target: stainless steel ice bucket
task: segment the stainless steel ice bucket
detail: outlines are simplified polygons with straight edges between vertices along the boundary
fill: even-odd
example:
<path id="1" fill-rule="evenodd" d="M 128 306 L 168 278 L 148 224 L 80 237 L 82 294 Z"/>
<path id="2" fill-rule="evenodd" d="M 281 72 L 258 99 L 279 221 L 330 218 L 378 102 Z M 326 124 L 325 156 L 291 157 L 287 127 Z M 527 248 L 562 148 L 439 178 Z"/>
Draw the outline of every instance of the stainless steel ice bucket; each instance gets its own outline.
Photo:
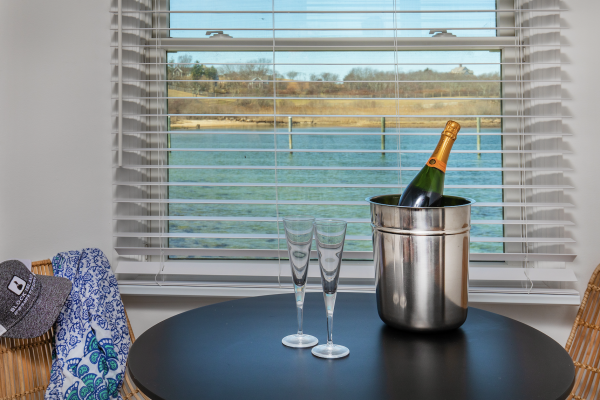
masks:
<path id="1" fill-rule="evenodd" d="M 370 203 L 376 280 L 376 293 L 379 316 L 387 324 L 395 328 L 416 331 L 435 331 L 455 329 L 462 325 L 467 318 L 470 215 L 472 199 L 443 195 L 442 207 L 417 208 L 401 207 L 397 206 L 400 194 L 369 197 L 365 199 Z"/>

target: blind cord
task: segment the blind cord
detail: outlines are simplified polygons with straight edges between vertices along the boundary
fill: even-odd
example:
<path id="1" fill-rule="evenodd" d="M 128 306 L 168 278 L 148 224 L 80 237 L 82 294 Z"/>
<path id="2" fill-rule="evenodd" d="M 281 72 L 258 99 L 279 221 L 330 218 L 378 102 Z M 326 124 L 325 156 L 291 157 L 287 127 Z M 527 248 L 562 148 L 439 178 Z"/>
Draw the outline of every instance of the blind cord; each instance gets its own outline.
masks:
<path id="1" fill-rule="evenodd" d="M 400 114 L 399 71 L 398 42 L 397 31 L 398 33 L 397 14 L 397 0 L 393 0 L 393 8 L 394 12 L 393 16 L 394 38 L 394 61 L 395 83 L 395 94 L 396 116 L 396 125 L 398 140 L 397 146 L 398 152 L 397 158 L 398 172 L 398 190 L 401 195 L 402 191 L 402 184 L 401 141 Z"/>
<path id="2" fill-rule="evenodd" d="M 157 157 L 160 168 L 158 176 L 160 184 L 158 189 L 159 201 L 158 209 L 159 215 L 159 265 L 159 269 L 155 277 L 155 282 L 158 286 L 162 286 L 165 278 L 163 273 L 165 265 L 164 245 L 165 235 L 165 214 L 164 191 L 165 189 L 163 177 L 166 172 L 164 166 L 164 158 L 167 154 L 163 151 L 163 139 L 160 134 L 155 134 L 158 144 L 159 151 Z M 160 13 L 156 19 L 157 30 L 156 31 L 154 62 L 154 74 L 160 78 L 161 72 L 159 69 L 159 58 L 162 58 L 162 54 L 158 52 L 161 44 L 160 23 L 161 17 Z M 156 127 L 157 131 L 161 131 L 161 125 L 164 124 L 164 117 L 161 117 L 163 109 L 159 101 L 160 91 L 157 87 L 156 94 Z M 160 12 L 160 0 L 154 0 L 155 8 Z M 167 96 L 168 94 L 168 85 L 167 87 Z M 161 279 L 159 280 L 159 275 Z"/>
<path id="3" fill-rule="evenodd" d="M 517 132 L 521 133 L 518 144 L 519 156 L 519 166 L 521 170 L 519 174 L 519 183 L 521 186 L 525 184 L 527 180 L 525 168 L 526 163 L 525 154 L 522 152 L 525 148 L 525 112 L 524 91 L 525 89 L 523 79 L 525 73 L 523 63 L 525 57 L 523 45 L 524 29 L 517 29 L 515 33 L 515 42 L 517 57 L 519 61 L 515 75 L 519 100 L 517 102 L 517 114 L 519 117 L 517 120 Z M 521 211 L 521 220 L 525 222 L 521 228 L 521 235 L 526 240 L 522 245 L 522 250 L 524 253 L 523 270 L 528 282 L 524 282 L 527 290 L 527 295 L 531 294 L 534 284 L 529 275 L 528 269 L 529 263 L 528 256 L 529 252 L 528 233 L 528 224 L 527 189 L 523 188 L 520 191 L 520 198 L 524 205 Z M 523 28 L 523 22 L 522 11 L 515 13 L 515 25 L 521 28 Z M 521 0 L 515 0 L 515 8 L 522 9 Z"/>
<path id="4" fill-rule="evenodd" d="M 274 123 L 273 127 L 274 137 L 274 164 L 275 194 L 276 221 L 277 235 L 277 247 L 278 269 L 277 277 L 280 290 L 281 288 L 281 260 L 280 237 L 280 230 L 279 223 L 280 219 L 278 193 L 278 176 L 277 165 L 278 167 L 277 150 L 277 93 L 276 89 L 277 87 L 276 70 L 275 63 L 276 65 L 275 34 L 275 0 L 272 0 L 272 73 L 273 77 L 272 81 L 273 87 L 273 105 Z"/>

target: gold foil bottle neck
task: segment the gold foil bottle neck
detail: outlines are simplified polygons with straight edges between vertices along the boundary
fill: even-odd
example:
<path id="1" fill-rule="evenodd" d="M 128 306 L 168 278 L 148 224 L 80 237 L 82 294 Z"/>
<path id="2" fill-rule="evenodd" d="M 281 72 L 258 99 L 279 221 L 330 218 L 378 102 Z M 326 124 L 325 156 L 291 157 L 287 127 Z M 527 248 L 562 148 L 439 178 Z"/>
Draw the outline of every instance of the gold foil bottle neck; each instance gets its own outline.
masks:
<path id="1" fill-rule="evenodd" d="M 457 136 L 458 133 L 461 127 L 460 124 L 454 121 L 448 121 L 442 133 L 442 135 L 446 136 L 452 139 L 452 140 L 456 140 Z"/>

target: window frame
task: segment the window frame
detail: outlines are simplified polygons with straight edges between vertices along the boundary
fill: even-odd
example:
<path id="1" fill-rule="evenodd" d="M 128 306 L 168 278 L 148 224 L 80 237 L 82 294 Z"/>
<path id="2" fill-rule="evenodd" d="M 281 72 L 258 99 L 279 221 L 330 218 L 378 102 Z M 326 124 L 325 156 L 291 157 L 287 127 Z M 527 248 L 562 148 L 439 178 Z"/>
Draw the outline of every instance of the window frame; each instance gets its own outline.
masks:
<path id="1" fill-rule="evenodd" d="M 124 260 L 118 266 L 119 279 L 135 281 L 138 287 L 130 294 L 144 294 L 147 287 L 157 283 L 163 287 L 170 286 L 171 293 L 182 287 L 188 288 L 186 292 L 206 290 L 216 295 L 227 295 L 218 293 L 274 293 L 279 291 L 288 292 L 281 286 L 280 277 L 286 277 L 285 261 L 280 260 L 208 260 L 196 261 L 176 260 L 162 261 L 164 250 L 155 246 L 163 238 L 150 238 L 145 246 L 153 249 L 146 252 L 142 264 Z M 147 57 L 163 63 L 166 69 L 167 53 L 171 51 L 191 51 L 214 50 L 216 45 L 229 51 L 269 50 L 273 48 L 273 39 L 231 39 L 224 42 L 201 38 L 186 39 L 166 37 L 167 30 L 147 40 Z M 516 34 L 509 31 L 498 30 L 498 36 L 478 38 L 464 37 L 414 38 L 396 38 L 399 46 L 411 45 L 416 50 L 464 50 L 464 46 L 482 46 L 480 50 L 501 50 L 503 63 L 509 58 L 506 51 L 516 44 Z M 363 261 L 345 261 L 346 268 L 342 270 L 342 278 L 349 282 L 342 285 L 341 290 L 362 291 L 372 291 L 369 275 L 373 276 Z M 277 50 L 294 50 L 300 46 L 306 51 L 323 49 L 320 46 L 344 43 L 344 39 L 277 39 Z M 490 269 L 518 264 L 527 266 L 528 262 L 536 262 L 536 253 L 489 265 L 489 257 L 482 257 L 479 263 L 470 267 L 474 272 L 478 268 Z M 384 47 L 390 43 L 390 38 L 359 38 L 360 46 L 352 50 L 372 50 L 374 45 L 383 50 L 396 50 L 395 46 Z M 497 27 L 517 28 L 512 14 L 497 13 Z M 576 304 L 572 295 L 569 299 L 549 298 L 539 302 L 559 304 Z M 521 178 L 503 173 L 503 185 L 521 184 Z M 167 86 L 166 82 L 163 88 L 153 84 L 149 92 L 166 98 Z M 168 15 L 152 15 L 153 23 L 168 27 Z M 502 149 L 511 149 L 522 145 L 509 139 L 502 135 Z M 196 276 L 211 276 L 217 279 L 225 278 L 221 287 L 213 281 L 198 282 Z M 516 6 L 510 0 L 497 0 L 497 9 L 511 9 Z M 149 198 L 164 196 L 164 189 L 151 187 L 149 191 Z M 164 229 L 164 221 L 150 221 L 149 231 Z M 570 262 L 576 257 L 569 254 L 557 254 L 556 261 Z M 572 271 L 567 270 L 557 281 L 566 282 L 573 281 Z M 502 68 L 502 79 L 518 78 L 510 69 Z M 169 135 L 165 135 L 162 139 L 156 139 L 154 145 L 168 147 Z M 150 162 L 164 163 L 166 157 L 159 155 L 149 155 Z M 148 214 L 153 215 L 164 211 L 160 205 L 151 207 Z M 129 254 L 126 248 L 116 249 L 121 257 L 140 253 L 133 251 Z M 159 7 L 168 10 L 168 0 L 155 0 Z M 503 206 L 503 215 L 522 217 L 513 213 L 512 209 Z M 168 124 L 164 121 L 153 125 L 159 129 L 168 129 Z M 312 266 L 310 276 L 318 280 L 318 269 Z M 506 234 L 522 237 L 522 231 L 511 231 Z M 506 302 L 505 296 L 497 296 L 495 302 Z M 245 250 L 229 250 L 232 254 L 241 255 Z M 149 74 L 161 75 L 150 65 Z M 268 250 L 264 255 L 280 252 L 276 250 Z M 155 274 L 147 272 L 158 270 L 153 280 L 148 278 Z M 548 276 L 544 275 L 538 280 L 549 281 Z M 357 39 L 345 39 L 354 45 Z M 153 180 L 152 174 L 162 174 L 152 171 L 148 179 Z M 522 197 L 523 189 L 513 189 L 519 191 L 518 196 Z M 312 290 L 318 290 L 318 285 L 313 283 Z M 155 278 L 161 276 L 162 284 Z M 507 197 L 503 188 L 503 200 Z M 529 281 L 536 279 L 526 276 Z M 506 162 L 503 156 L 502 165 Z M 541 260 L 546 258 L 537 256 Z"/>

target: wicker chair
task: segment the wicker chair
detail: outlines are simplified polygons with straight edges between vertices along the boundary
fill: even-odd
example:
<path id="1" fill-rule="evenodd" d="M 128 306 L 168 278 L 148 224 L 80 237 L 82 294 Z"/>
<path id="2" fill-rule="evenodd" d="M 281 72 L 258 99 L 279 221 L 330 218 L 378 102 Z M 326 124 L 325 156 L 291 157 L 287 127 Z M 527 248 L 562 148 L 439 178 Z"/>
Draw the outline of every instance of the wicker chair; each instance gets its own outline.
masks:
<path id="1" fill-rule="evenodd" d="M 54 339 L 54 332 L 52 327 L 48 332 L 39 337 L 31 339 L 13 339 L 0 337 L 0 400 L 24 400 L 43 399 L 50 378 L 51 358 L 51 344 Z M 121 393 L 123 399 L 147 400 L 148 398 L 142 394 L 133 382 L 127 371 Z M 51 260 L 45 260 L 32 263 L 32 270 L 35 274 L 46 275 L 53 275 Z M 132 343 L 135 339 L 128 317 L 127 320 Z"/>
<path id="2" fill-rule="evenodd" d="M 576 375 L 574 387 L 567 400 L 590 400 L 600 398 L 600 265 L 597 266 L 590 279 L 565 348 L 573 359 L 576 371 Z"/>

